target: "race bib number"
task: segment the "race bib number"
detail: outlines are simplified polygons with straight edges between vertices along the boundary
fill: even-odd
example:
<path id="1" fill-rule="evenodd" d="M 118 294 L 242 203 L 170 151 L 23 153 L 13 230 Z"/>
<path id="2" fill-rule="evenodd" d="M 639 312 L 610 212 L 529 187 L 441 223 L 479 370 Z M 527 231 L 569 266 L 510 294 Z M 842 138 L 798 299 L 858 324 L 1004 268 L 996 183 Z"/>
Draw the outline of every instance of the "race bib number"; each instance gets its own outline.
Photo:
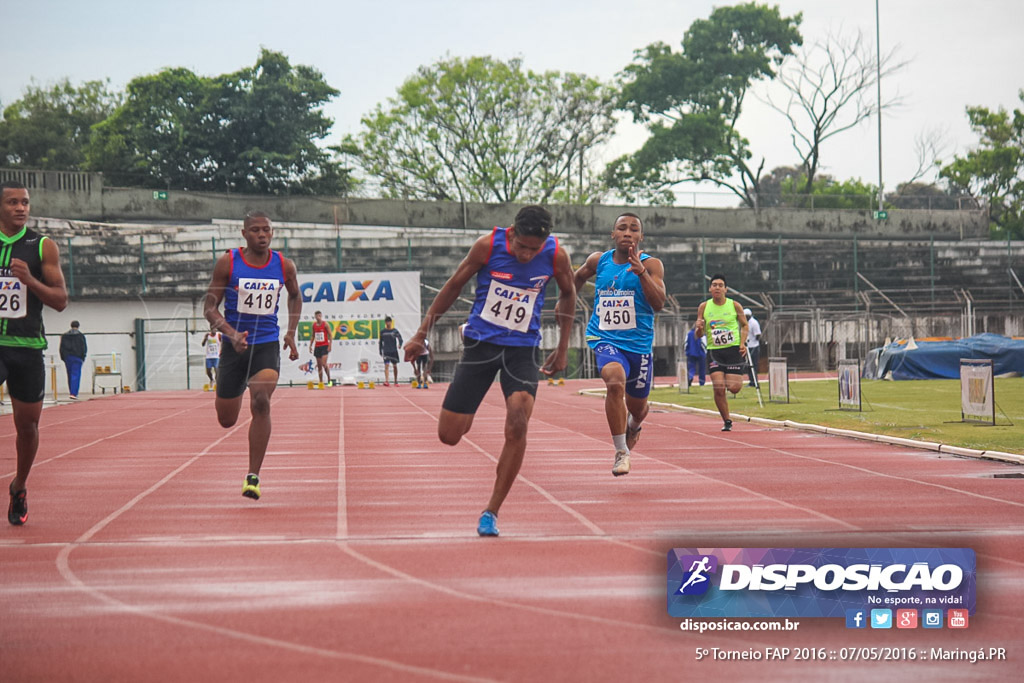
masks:
<path id="1" fill-rule="evenodd" d="M 718 346 L 730 346 L 736 344 L 735 335 L 731 329 L 716 329 L 711 331 L 712 341 L 713 345 Z"/>
<path id="2" fill-rule="evenodd" d="M 603 296 L 599 298 L 597 310 L 599 318 L 599 330 L 627 330 L 636 328 L 636 314 L 634 296 L 630 295 L 623 296 Z"/>
<path id="3" fill-rule="evenodd" d="M 219 342 L 215 341 L 207 342 L 206 349 L 206 358 L 214 358 L 219 357 L 220 353 L 220 346 Z"/>
<path id="4" fill-rule="evenodd" d="M 534 308 L 539 293 L 533 290 L 523 289 L 507 285 L 492 279 L 480 317 L 490 323 L 513 331 L 524 332 L 528 331 Z"/>
<path id="5" fill-rule="evenodd" d="M 275 313 L 282 284 L 276 280 L 240 278 L 238 288 L 238 299 L 237 308 L 238 312 L 254 315 L 270 315 Z"/>
<path id="6" fill-rule="evenodd" d="M 323 330 L 317 330 L 314 335 L 314 341 L 319 344 L 326 341 L 326 336 Z"/>
<path id="7" fill-rule="evenodd" d="M 26 317 L 26 303 L 27 287 L 16 277 L 0 277 L 0 318 L 16 319 Z"/>

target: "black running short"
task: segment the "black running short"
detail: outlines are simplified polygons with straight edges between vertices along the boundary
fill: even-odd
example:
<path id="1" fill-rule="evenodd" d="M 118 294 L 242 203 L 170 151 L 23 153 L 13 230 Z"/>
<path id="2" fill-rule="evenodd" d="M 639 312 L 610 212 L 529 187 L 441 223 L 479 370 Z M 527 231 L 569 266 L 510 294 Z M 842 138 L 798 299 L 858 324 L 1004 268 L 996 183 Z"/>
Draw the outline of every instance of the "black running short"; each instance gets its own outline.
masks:
<path id="1" fill-rule="evenodd" d="M 535 398 L 538 382 L 539 366 L 536 359 L 536 346 L 505 346 L 466 339 L 467 345 L 456 368 L 454 378 L 447 391 L 443 404 L 444 409 L 461 414 L 475 414 L 499 370 L 501 371 L 500 383 L 505 398 L 518 391 L 525 391 Z"/>
<path id="2" fill-rule="evenodd" d="M 397 351 L 391 352 L 386 351 L 382 355 L 383 361 L 385 364 L 390 363 L 397 365 L 399 362 L 399 356 Z"/>
<path id="3" fill-rule="evenodd" d="M 314 346 L 314 357 L 318 358 L 327 356 L 329 352 L 329 345 L 323 345 L 321 346 Z"/>
<path id="4" fill-rule="evenodd" d="M 709 374 L 715 372 L 723 372 L 726 374 L 747 375 L 747 368 L 744 357 L 740 353 L 738 345 L 729 347 L 716 349 L 708 349 L 706 358 L 707 370 Z"/>
<path id="5" fill-rule="evenodd" d="M 280 342 L 274 341 L 251 345 L 241 354 L 237 353 L 232 344 L 227 341 L 223 345 L 218 369 L 216 393 L 217 397 L 231 399 L 242 395 L 247 387 L 249 379 L 259 372 L 268 369 L 280 373 Z"/>
<path id="6" fill-rule="evenodd" d="M 45 392 L 45 367 L 42 350 L 29 348 L 0 346 L 0 384 L 6 383 L 8 392 L 12 398 L 25 403 L 37 403 L 43 400 Z"/>

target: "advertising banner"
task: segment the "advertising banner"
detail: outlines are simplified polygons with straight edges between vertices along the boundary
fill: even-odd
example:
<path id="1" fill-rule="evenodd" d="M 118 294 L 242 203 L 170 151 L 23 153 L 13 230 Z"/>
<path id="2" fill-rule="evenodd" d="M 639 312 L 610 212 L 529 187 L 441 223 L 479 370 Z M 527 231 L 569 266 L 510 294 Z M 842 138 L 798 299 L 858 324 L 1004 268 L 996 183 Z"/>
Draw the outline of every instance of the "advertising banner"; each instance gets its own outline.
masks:
<path id="1" fill-rule="evenodd" d="M 769 358 L 769 401 L 789 403 L 788 363 L 786 358 L 782 357 L 776 358 Z"/>
<path id="2" fill-rule="evenodd" d="M 962 421 L 979 422 L 995 425 L 995 412 L 993 370 L 993 363 L 991 359 L 960 359 L 960 368 L 961 400 L 962 410 Z"/>
<path id="3" fill-rule="evenodd" d="M 839 408 L 843 409 L 862 410 L 860 383 L 861 376 L 859 359 L 845 359 L 839 361 L 838 370 Z"/>
<path id="4" fill-rule="evenodd" d="M 385 316 L 391 317 L 404 342 L 415 333 L 421 321 L 419 272 L 367 272 L 363 273 L 345 273 L 299 274 L 299 285 L 303 301 L 303 309 L 297 332 L 298 361 L 289 361 L 287 349 L 282 348 L 280 383 L 303 383 L 317 379 L 316 363 L 310 348 L 315 311 L 320 311 L 328 327 L 333 345 L 327 359 L 332 379 L 343 381 L 382 381 L 384 377 L 384 364 L 378 348 L 380 332 L 385 326 Z M 413 376 L 412 367 L 399 348 L 399 380 L 410 380 Z M 280 305 L 283 309 L 287 304 L 282 296 Z"/>

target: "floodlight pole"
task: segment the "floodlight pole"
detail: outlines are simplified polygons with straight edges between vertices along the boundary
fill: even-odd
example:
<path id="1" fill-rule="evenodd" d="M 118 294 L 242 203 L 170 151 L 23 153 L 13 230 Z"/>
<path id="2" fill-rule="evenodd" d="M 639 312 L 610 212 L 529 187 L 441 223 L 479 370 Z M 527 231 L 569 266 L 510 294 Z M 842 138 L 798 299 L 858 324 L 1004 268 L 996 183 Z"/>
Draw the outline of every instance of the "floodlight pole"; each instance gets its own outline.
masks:
<path id="1" fill-rule="evenodd" d="M 876 18 L 876 76 L 877 98 L 878 124 L 878 178 L 879 182 L 878 193 L 878 211 L 883 211 L 883 188 L 882 159 L 882 122 L 881 81 L 880 64 L 881 66 L 880 44 L 879 0 L 875 0 Z"/>

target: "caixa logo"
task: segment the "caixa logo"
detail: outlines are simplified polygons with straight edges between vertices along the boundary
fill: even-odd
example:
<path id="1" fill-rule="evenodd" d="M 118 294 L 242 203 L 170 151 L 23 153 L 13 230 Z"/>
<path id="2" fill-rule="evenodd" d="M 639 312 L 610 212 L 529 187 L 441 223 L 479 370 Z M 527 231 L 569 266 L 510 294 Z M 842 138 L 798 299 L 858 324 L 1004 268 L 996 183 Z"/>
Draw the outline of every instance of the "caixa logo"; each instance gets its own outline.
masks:
<path id="1" fill-rule="evenodd" d="M 304 303 L 308 303 L 344 301 L 377 301 L 381 300 L 394 301 L 393 287 L 389 278 L 379 280 L 359 280 L 331 282 L 323 281 L 319 283 L 308 281 L 300 283 L 300 289 Z"/>

